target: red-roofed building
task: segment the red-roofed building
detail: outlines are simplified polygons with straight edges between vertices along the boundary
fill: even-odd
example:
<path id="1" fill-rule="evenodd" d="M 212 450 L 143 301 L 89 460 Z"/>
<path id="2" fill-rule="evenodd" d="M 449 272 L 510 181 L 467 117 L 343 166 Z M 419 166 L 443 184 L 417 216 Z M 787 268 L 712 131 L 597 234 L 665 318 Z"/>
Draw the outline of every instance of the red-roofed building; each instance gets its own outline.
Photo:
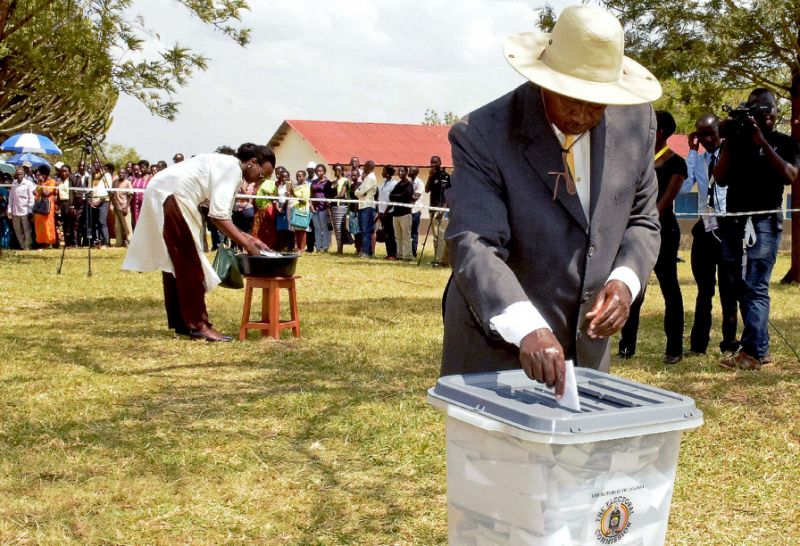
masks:
<path id="1" fill-rule="evenodd" d="M 285 166 L 292 172 L 305 167 L 309 161 L 331 165 L 337 163 L 347 165 L 352 156 L 357 156 L 362 164 L 368 160 L 374 161 L 376 165 L 415 166 L 425 170 L 425 179 L 432 155 L 441 156 L 443 167 L 453 167 L 447 135 L 450 127 L 403 124 L 345 122 L 303 120 L 285 120 L 267 144 L 276 152 L 278 163 Z"/>

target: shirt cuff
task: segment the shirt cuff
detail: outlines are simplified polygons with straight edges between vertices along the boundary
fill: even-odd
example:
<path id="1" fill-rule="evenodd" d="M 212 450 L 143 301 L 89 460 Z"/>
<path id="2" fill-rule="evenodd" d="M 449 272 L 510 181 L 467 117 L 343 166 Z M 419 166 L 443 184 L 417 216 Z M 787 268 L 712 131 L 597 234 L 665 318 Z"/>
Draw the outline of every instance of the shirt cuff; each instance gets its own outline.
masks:
<path id="1" fill-rule="evenodd" d="M 607 282 L 613 280 L 618 280 L 627 285 L 631 293 L 631 301 L 634 301 L 637 297 L 641 289 L 641 283 L 638 277 L 633 270 L 625 266 L 620 266 L 613 270 L 609 276 Z"/>
<path id="2" fill-rule="evenodd" d="M 521 301 L 510 305 L 500 314 L 490 319 L 489 324 L 491 329 L 496 332 L 507 342 L 519 347 L 521 342 L 524 337 L 535 330 L 545 328 L 551 330 L 546 321 L 530 301 Z"/>

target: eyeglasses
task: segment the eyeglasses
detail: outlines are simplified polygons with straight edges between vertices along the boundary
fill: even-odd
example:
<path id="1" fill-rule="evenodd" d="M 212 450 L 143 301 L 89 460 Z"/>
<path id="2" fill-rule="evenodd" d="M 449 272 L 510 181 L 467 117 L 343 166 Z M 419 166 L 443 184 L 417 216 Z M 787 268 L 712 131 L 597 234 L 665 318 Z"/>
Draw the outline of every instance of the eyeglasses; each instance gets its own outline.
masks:
<path id="1" fill-rule="evenodd" d="M 260 165 L 256 163 L 252 163 L 252 165 L 256 166 L 258 168 L 259 172 L 259 181 L 262 181 L 267 178 L 267 175 L 265 175 Z"/>

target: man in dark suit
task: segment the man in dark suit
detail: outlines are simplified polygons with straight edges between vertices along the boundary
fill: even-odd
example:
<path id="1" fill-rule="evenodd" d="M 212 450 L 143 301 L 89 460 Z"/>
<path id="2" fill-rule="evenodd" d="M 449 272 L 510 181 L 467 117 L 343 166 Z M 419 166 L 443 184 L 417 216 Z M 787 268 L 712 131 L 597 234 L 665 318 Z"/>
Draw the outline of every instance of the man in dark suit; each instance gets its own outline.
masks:
<path id="1" fill-rule="evenodd" d="M 446 236 L 454 270 L 444 297 L 445 328 L 441 375 L 523 368 L 528 376 L 555 387 L 558 397 L 563 391 L 566 356 L 580 366 L 609 370 L 608 338 L 625 324 L 632 299 L 636 298 L 655 264 L 660 242 L 653 155 L 656 124 L 650 102 L 661 96 L 660 84 L 644 67 L 624 56 L 624 33 L 616 18 L 596 7 L 577 6 L 564 9 L 551 34 L 525 33 L 507 39 L 505 57 L 529 82 L 462 119 L 450 132 L 454 164 L 452 186 L 447 195 L 451 217 Z"/>

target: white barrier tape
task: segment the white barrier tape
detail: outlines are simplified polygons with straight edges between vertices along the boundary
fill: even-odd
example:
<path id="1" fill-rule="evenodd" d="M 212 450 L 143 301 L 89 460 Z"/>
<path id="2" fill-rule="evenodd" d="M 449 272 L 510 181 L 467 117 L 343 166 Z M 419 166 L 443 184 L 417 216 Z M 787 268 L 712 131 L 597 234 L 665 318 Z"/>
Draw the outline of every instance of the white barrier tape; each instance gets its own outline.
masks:
<path id="1" fill-rule="evenodd" d="M 263 195 L 258 196 L 243 194 L 235 194 L 236 199 L 261 199 L 295 201 L 326 202 L 330 204 L 339 203 L 355 204 L 372 203 L 370 206 L 378 205 L 397 206 L 423 209 L 435 212 L 449 212 L 449 208 L 439 207 L 433 207 L 421 204 L 414 204 L 383 201 L 371 201 L 367 202 L 354 199 L 322 198 L 307 198 L 268 196 Z M 674 213 L 676 217 L 682 217 L 695 218 L 703 216 L 716 217 L 739 217 L 770 214 L 800 212 L 800 209 L 773 209 L 766 210 L 739 212 L 718 212 Z M 105 191 L 111 193 L 115 192 L 126 193 L 144 193 L 145 189 L 135 188 L 124 189 L 114 188 L 106 188 Z M 94 192 L 94 188 L 75 187 L 66 189 L 65 191 L 89 193 Z M 59 190 L 59 186 L 37 186 L 55 191 Z M 0 187 L 13 187 L 9 184 L 0 184 Z"/>
<path id="2" fill-rule="evenodd" d="M 750 211 L 742 212 L 727 212 L 723 213 L 715 212 L 712 213 L 708 212 L 686 213 L 674 213 L 676 217 L 689 217 L 693 218 L 700 217 L 742 217 L 759 215 L 795 212 L 800 212 L 800 209 L 773 209 L 771 210 Z"/>
<path id="3" fill-rule="evenodd" d="M 361 201 L 356 199 L 334 198 L 301 198 L 285 196 L 283 197 L 267 195 L 261 195 L 235 194 L 236 199 L 260 199 L 293 201 L 324 202 L 334 205 L 337 203 L 348 204 L 365 204 L 370 203 L 370 208 L 376 205 L 399 206 L 409 208 L 415 208 L 428 210 L 434 212 L 448 212 L 449 208 L 427 206 L 423 204 L 403 203 L 384 201 Z M 93 193 L 97 188 L 72 187 L 70 188 L 60 188 L 57 186 L 45 186 L 37 185 L 36 188 L 45 188 L 55 192 L 60 191 L 65 191 L 83 193 Z M 145 189 L 137 188 L 129 188 L 125 189 L 115 188 L 103 188 L 106 193 L 144 193 Z M 12 187 L 12 185 L 6 184 L 0 184 L 0 187 Z"/>

